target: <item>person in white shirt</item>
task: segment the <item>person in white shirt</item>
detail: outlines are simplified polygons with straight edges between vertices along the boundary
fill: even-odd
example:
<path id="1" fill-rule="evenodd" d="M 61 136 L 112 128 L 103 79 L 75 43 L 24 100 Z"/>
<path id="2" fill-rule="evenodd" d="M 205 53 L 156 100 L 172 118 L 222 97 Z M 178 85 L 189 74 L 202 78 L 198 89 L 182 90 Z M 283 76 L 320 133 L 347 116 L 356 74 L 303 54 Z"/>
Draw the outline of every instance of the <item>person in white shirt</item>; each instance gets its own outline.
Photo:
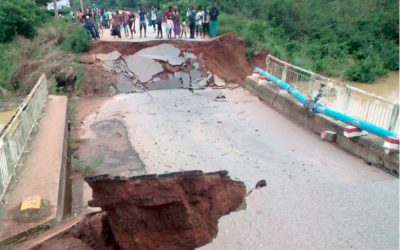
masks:
<path id="1" fill-rule="evenodd" d="M 156 32 L 157 15 L 157 13 L 155 7 L 153 6 L 151 9 L 151 22 L 154 29 L 154 32 Z"/>
<path id="2" fill-rule="evenodd" d="M 195 24 L 196 24 L 195 28 L 196 32 L 196 38 L 200 35 L 201 38 L 202 34 L 202 8 L 200 5 L 199 8 L 197 10 L 196 19 Z"/>

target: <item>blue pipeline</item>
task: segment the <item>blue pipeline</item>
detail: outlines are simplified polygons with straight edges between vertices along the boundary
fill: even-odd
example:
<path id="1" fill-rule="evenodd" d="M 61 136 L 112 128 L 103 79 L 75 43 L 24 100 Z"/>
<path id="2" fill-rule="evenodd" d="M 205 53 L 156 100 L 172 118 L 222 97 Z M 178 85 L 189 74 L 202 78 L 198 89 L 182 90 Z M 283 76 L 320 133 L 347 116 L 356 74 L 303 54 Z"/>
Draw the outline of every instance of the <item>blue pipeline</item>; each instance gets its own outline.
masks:
<path id="1" fill-rule="evenodd" d="M 313 104 L 313 110 L 314 112 L 323 114 L 353 126 L 384 138 L 391 136 L 399 138 L 399 135 L 393 132 L 376 126 L 370 123 L 352 117 L 341 113 L 332 109 L 326 107 L 318 103 Z M 281 87 L 281 88 L 287 90 L 291 94 L 305 106 L 307 99 L 302 93 L 298 92 L 296 88 L 290 85 L 274 76 L 264 71 L 257 67 L 254 69 L 260 71 L 260 75 L 266 76 L 269 80 L 275 83 Z"/>

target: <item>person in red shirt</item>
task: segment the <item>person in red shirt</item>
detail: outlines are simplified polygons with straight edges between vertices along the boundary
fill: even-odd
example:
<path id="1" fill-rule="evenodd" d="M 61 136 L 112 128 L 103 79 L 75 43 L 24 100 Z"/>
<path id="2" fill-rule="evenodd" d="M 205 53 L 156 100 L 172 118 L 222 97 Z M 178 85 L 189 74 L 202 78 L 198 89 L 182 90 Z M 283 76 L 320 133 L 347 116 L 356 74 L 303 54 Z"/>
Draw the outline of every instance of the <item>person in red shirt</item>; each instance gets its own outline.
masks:
<path id="1" fill-rule="evenodd" d="M 172 6 L 169 6 L 168 11 L 167 9 L 164 15 L 164 19 L 167 24 L 166 33 L 168 34 L 167 37 L 170 38 L 172 37 L 172 29 L 174 29 L 173 15 Z"/>

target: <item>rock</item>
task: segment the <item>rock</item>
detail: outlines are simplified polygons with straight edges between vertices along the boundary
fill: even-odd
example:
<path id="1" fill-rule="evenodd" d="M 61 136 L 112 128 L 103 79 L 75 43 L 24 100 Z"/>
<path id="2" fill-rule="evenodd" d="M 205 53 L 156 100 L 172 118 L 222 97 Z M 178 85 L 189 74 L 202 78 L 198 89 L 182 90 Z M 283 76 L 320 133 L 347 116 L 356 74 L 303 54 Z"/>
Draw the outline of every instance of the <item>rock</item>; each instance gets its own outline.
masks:
<path id="1" fill-rule="evenodd" d="M 84 64 L 93 64 L 96 60 L 96 56 L 93 54 L 82 54 L 77 60 L 77 62 Z"/>
<path id="2" fill-rule="evenodd" d="M 113 96 L 117 95 L 117 89 L 115 87 L 111 86 L 110 85 L 107 91 L 107 93 L 109 96 Z"/>
<path id="3" fill-rule="evenodd" d="M 84 178 L 93 190 L 93 200 L 89 202 L 89 206 L 100 207 L 106 212 L 107 220 L 102 214 L 98 215 L 97 221 L 98 226 L 86 226 L 91 230 L 90 234 L 96 236 L 92 240 L 93 244 L 104 245 L 104 242 L 96 242 L 97 236 L 108 230 L 108 222 L 112 231 L 106 235 L 113 235 L 113 239 L 108 239 L 107 242 L 115 243 L 122 249 L 194 249 L 210 242 L 215 238 L 218 232 L 217 224 L 220 217 L 237 209 L 243 202 L 246 192 L 245 185 L 241 182 L 231 180 L 225 171 L 205 174 L 201 171 L 192 171 L 157 175 L 149 175 L 132 177 L 128 179 L 106 175 Z M 82 234 L 86 235 L 87 228 Z"/>
<path id="4" fill-rule="evenodd" d="M 167 63 L 166 65 L 165 63 L 165 66 L 167 70 L 172 72 L 174 73 L 180 70 L 180 67 L 178 66 L 173 66 Z"/>
<path id="5" fill-rule="evenodd" d="M 214 81 L 215 85 L 219 87 L 223 87 L 226 86 L 226 82 L 222 79 L 220 78 L 216 75 L 214 75 Z"/>
<path id="6" fill-rule="evenodd" d="M 99 60 L 104 61 L 112 61 L 116 60 L 121 57 L 121 54 L 117 51 L 113 51 L 113 52 L 106 54 L 96 54 L 96 58 Z"/>
<path id="7" fill-rule="evenodd" d="M 194 62 L 196 63 L 193 63 L 193 65 L 195 69 L 199 69 L 200 68 L 200 64 L 198 62 Z"/>

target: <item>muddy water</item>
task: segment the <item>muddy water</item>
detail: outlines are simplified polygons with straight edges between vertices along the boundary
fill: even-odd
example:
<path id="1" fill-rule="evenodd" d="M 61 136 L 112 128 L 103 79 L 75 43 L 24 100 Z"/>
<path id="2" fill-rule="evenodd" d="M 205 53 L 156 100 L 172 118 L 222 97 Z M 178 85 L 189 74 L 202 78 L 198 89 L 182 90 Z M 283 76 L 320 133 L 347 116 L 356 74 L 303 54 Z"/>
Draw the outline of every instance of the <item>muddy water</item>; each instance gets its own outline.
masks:
<path id="1" fill-rule="evenodd" d="M 371 84 L 362 83 L 349 81 L 341 81 L 343 80 L 337 78 L 333 78 L 334 80 L 342 82 L 345 84 L 355 87 L 374 94 L 396 102 L 399 102 L 399 71 L 392 71 L 385 77 L 381 77 Z"/>

